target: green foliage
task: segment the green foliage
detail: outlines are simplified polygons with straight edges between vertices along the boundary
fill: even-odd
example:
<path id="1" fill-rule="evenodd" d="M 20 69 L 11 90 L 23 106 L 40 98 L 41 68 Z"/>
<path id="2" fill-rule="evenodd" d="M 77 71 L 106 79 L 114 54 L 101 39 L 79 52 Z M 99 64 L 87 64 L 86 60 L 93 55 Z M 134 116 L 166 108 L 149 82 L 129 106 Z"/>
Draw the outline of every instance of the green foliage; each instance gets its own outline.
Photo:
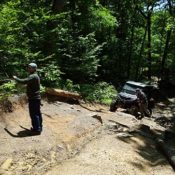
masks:
<path id="1" fill-rule="evenodd" d="M 100 103 L 105 104 L 109 104 L 111 103 L 113 98 L 116 96 L 117 92 L 115 88 L 114 87 L 114 86 L 107 84 L 109 83 L 104 82 L 100 82 L 98 83 L 93 85 L 87 84 L 81 85 L 80 90 L 81 93 L 84 98 L 88 101 Z"/>
<path id="2" fill-rule="evenodd" d="M 40 91 L 41 95 L 44 94 L 45 94 L 46 89 L 47 88 L 41 85 L 40 87 Z"/>
<path id="3" fill-rule="evenodd" d="M 11 81 L 7 83 L 4 83 L 4 84 L 0 86 L 0 100 L 4 100 L 2 99 L 6 98 L 11 95 L 17 92 L 16 84 L 15 81 Z"/>
<path id="4" fill-rule="evenodd" d="M 117 21 L 115 17 L 113 16 L 112 15 L 109 10 L 105 8 L 100 5 L 99 5 L 95 7 L 92 7 L 90 8 L 91 14 L 92 15 L 90 24 L 92 29 L 95 29 L 95 31 L 102 32 L 104 32 L 105 28 L 106 30 L 115 29 L 113 28 L 117 26 Z"/>
<path id="5" fill-rule="evenodd" d="M 4 94 L 6 92 L 10 92 L 8 91 L 12 92 L 16 92 L 16 83 L 13 81 L 9 81 L 11 82 L 5 83 L 4 84 L 0 86 L 0 91 L 2 92 L 3 90 Z"/>
<path id="6" fill-rule="evenodd" d="M 94 100 L 98 102 L 103 102 L 111 96 L 113 91 L 111 86 L 107 84 L 99 83 L 92 86 L 95 82 L 110 82 L 116 86 L 128 79 L 136 79 L 143 76 L 142 74 L 148 70 L 148 30 L 147 26 L 148 22 L 146 17 L 151 10 L 151 6 L 159 2 L 162 8 L 153 10 L 151 16 L 151 58 L 152 74 L 156 76 L 160 75 L 160 67 L 163 55 L 166 55 L 165 63 L 165 67 L 170 68 L 172 76 L 174 75 L 175 56 L 175 43 L 174 39 L 175 33 L 174 16 L 171 12 L 167 3 L 163 9 L 163 1 L 141 1 L 117 0 L 106 1 L 102 0 L 88 0 L 66 1 L 64 8 L 52 12 L 53 1 L 43 0 L 28 0 L 24 1 L 18 0 L 3 0 L 0 4 L 0 77 L 5 78 L 15 74 L 21 76 L 26 75 L 25 66 L 30 62 L 36 62 L 39 67 L 39 73 L 44 86 L 60 87 L 66 90 L 81 92 L 89 100 Z M 8 91 L 15 92 L 15 88 L 10 83 L 1 87 L 1 91 Z M 171 35 L 167 46 L 167 52 L 165 51 L 167 39 L 167 32 L 171 31 Z M 172 9 L 174 9 L 174 3 L 172 3 Z"/>
<path id="7" fill-rule="evenodd" d="M 41 80 L 43 84 L 44 85 L 48 87 L 51 87 L 58 86 L 60 80 L 60 76 L 61 72 L 59 69 L 59 67 L 53 64 L 50 64 L 46 66 L 39 70 L 39 72 L 41 75 Z"/>
<path id="8" fill-rule="evenodd" d="M 102 49 L 103 45 L 103 44 L 98 45 L 94 33 L 91 33 L 85 36 L 79 36 L 76 38 L 72 38 L 72 36 L 66 36 L 69 38 L 65 41 L 65 45 L 68 46 L 63 50 L 59 50 L 62 54 L 63 55 L 59 54 L 62 58 L 61 63 L 61 71 L 65 73 L 69 79 L 70 76 L 72 80 L 80 83 L 89 81 L 95 79 L 97 75 L 97 71 L 99 64 L 99 55 Z"/>
<path id="9" fill-rule="evenodd" d="M 86 77 L 90 76 L 91 77 L 95 77 L 97 72 L 97 69 L 99 65 L 99 60 L 98 55 L 99 53 L 102 49 L 103 45 L 97 45 L 97 42 L 95 38 L 94 33 L 92 33 L 85 36 L 86 37 L 81 36 L 77 39 L 79 39 L 77 44 L 79 48 L 77 49 L 79 50 L 83 51 L 82 52 L 79 58 L 79 62 L 81 66 L 79 66 L 79 71 Z"/>
<path id="10" fill-rule="evenodd" d="M 92 85 L 90 84 L 75 84 L 69 79 L 68 79 L 64 81 L 62 80 L 57 88 L 59 88 L 73 92 L 76 92 L 81 94 L 85 100 L 89 101 L 90 102 L 94 102 L 104 104 L 110 104 L 114 98 L 115 96 L 116 98 L 117 93 L 116 89 L 111 85 L 105 82 L 100 82 Z"/>
<path id="11" fill-rule="evenodd" d="M 80 85 L 78 84 L 74 84 L 72 80 L 68 79 L 64 80 L 61 80 L 58 86 L 58 88 L 60 88 L 64 90 L 66 90 L 72 92 L 80 92 Z"/>
<path id="12" fill-rule="evenodd" d="M 19 67 L 26 65 L 27 63 L 32 61 L 35 60 L 35 61 L 41 57 L 42 57 L 41 51 L 36 49 L 40 46 L 37 44 L 43 40 L 43 33 L 39 33 L 44 29 L 46 28 L 46 22 L 42 16 L 43 12 L 43 8 L 37 8 L 37 12 L 35 8 L 31 8 L 27 10 L 25 6 L 21 6 L 21 2 L 19 1 L 8 1 L 10 2 L 5 4 L 0 12 L 0 30 L 1 42 L 0 49 L 2 54 L 1 59 L 2 57 L 2 63 L 5 70 L 11 74 L 18 71 L 19 74 Z M 24 73 L 22 72 L 20 71 L 20 73 Z"/>

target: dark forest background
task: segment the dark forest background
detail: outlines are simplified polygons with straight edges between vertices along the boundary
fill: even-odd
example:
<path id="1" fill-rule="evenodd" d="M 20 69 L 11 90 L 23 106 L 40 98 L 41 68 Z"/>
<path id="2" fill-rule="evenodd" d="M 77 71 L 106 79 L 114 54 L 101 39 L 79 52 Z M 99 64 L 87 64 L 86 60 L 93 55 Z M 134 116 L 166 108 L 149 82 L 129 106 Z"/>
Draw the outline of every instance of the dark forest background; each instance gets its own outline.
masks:
<path id="1" fill-rule="evenodd" d="M 23 77 L 27 76 L 26 67 L 29 62 L 36 62 L 39 68 L 38 71 L 41 78 L 43 87 L 57 87 L 63 89 L 79 92 L 89 100 L 101 101 L 108 102 L 107 98 L 112 98 L 116 91 L 125 81 L 131 80 L 151 83 L 152 81 L 167 80 L 173 80 L 175 76 L 175 0 L 73 0 L 0 0 L 0 78 L 1 82 L 11 79 L 12 75 Z M 0 86 L 0 91 L 17 91 L 14 82 L 9 82 Z"/>

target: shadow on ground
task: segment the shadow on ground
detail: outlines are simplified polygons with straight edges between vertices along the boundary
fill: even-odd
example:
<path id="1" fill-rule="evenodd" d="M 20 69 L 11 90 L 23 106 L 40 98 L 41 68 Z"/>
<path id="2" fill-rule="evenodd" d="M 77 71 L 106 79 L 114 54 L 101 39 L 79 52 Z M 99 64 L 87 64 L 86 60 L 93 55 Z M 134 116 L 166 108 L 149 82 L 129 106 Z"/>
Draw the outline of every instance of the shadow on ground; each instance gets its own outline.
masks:
<path id="1" fill-rule="evenodd" d="M 32 133 L 31 130 L 28 129 L 22 126 L 19 127 L 23 128 L 23 130 L 18 132 L 18 133 L 15 134 L 10 131 L 6 128 L 3 129 L 12 137 L 17 137 L 21 138 L 26 137 L 36 136 L 40 134 Z"/>
<path id="2" fill-rule="evenodd" d="M 160 111 L 157 114 L 156 118 L 152 118 L 152 122 L 157 124 L 156 125 L 159 127 L 155 128 L 151 128 L 150 126 L 142 124 L 139 125 L 135 128 L 129 128 L 129 130 L 126 124 L 126 126 L 118 124 L 117 122 L 114 126 L 114 130 L 113 130 L 116 134 L 118 139 L 128 144 L 132 144 L 135 145 L 138 154 L 148 161 L 149 166 L 156 166 L 161 165 L 161 166 L 170 164 L 171 166 L 174 170 L 175 172 L 175 160 L 174 162 L 173 157 L 175 154 L 175 103 L 175 99 L 172 101 L 166 102 L 161 102 L 161 105 L 157 107 Z M 135 166 L 138 166 L 139 170 L 143 168 L 139 162 L 137 165 L 135 165 L 135 162 L 129 162 Z M 164 129 L 158 129 L 156 128 L 161 128 L 160 127 Z"/>

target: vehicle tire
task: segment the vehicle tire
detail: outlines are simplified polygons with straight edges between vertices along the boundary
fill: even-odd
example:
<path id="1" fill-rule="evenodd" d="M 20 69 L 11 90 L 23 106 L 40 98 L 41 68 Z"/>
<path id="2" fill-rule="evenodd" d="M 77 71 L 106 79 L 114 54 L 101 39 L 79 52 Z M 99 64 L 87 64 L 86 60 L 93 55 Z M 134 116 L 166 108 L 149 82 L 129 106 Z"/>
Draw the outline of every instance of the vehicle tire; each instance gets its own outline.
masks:
<path id="1" fill-rule="evenodd" d="M 152 114 L 152 109 L 150 109 L 152 108 L 148 109 L 150 113 L 151 116 Z"/>
<path id="2" fill-rule="evenodd" d="M 131 108 L 129 109 L 129 113 L 132 115 L 134 115 L 137 119 L 139 116 L 139 110 L 137 106 L 135 105 L 131 106 Z"/>
<path id="3" fill-rule="evenodd" d="M 155 106 L 155 102 L 153 98 L 151 98 L 148 103 L 148 110 L 150 114 L 150 116 L 146 114 L 147 117 L 150 117 L 152 114 L 152 110 Z"/>
<path id="4" fill-rule="evenodd" d="M 152 98 L 151 98 L 148 103 L 148 107 L 149 109 L 153 109 L 155 106 L 155 100 Z"/>
<path id="5" fill-rule="evenodd" d="M 114 101 L 110 104 L 110 110 L 111 112 L 115 112 L 117 109 L 117 101 L 116 100 Z"/>
<path id="6" fill-rule="evenodd" d="M 145 111 L 144 113 L 146 117 L 151 117 L 152 116 L 152 109 L 150 108 L 147 109 L 148 112 Z M 149 113 L 148 112 L 149 112 Z"/>

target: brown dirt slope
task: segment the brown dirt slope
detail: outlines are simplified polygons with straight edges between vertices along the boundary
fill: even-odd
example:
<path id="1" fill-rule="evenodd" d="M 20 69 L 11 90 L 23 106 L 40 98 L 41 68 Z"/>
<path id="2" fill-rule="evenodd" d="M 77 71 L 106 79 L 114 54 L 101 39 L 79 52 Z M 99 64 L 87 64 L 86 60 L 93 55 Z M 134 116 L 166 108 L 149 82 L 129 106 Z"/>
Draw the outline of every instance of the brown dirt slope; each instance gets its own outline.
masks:
<path id="1" fill-rule="evenodd" d="M 92 174 L 96 175 L 101 174 L 107 175 L 120 174 L 158 174 L 168 174 L 170 175 L 174 173 L 171 167 L 167 161 L 156 149 L 154 139 L 144 126 L 148 126 L 160 134 L 166 129 L 152 120 L 154 119 L 148 119 L 138 120 L 133 116 L 120 112 L 112 113 L 108 111 L 108 107 L 104 106 L 83 104 L 81 105 L 76 104 L 72 105 L 58 101 L 50 102 L 43 101 L 42 109 L 44 124 L 44 129 L 41 135 L 37 136 L 28 136 L 28 130 L 30 127 L 30 120 L 28 113 L 27 105 L 16 104 L 13 112 L 7 113 L 0 116 L 0 129 L 1 133 L 0 137 L 1 141 L 0 146 L 0 174 L 27 174 L 54 174 L 69 175 Z"/>

